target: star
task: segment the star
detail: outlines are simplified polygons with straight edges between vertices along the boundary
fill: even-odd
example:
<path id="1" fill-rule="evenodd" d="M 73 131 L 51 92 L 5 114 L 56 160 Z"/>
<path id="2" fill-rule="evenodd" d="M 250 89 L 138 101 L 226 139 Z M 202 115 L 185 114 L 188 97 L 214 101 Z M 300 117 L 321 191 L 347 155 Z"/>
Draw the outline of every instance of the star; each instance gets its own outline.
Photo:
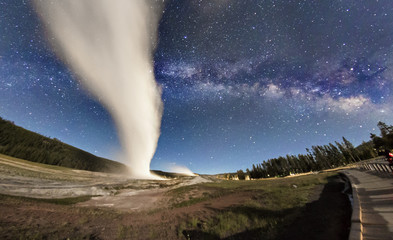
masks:
<path id="1" fill-rule="evenodd" d="M 164 109 L 161 126 L 161 134 L 151 168 L 158 168 L 168 161 L 191 167 L 193 171 L 203 173 L 234 172 L 242 166 L 249 165 L 290 153 L 305 153 L 305 149 L 318 144 L 325 144 L 339 140 L 344 136 L 356 145 L 369 140 L 370 128 L 373 132 L 378 121 L 392 125 L 393 53 L 393 7 L 386 1 L 347 0 L 339 1 L 292 1 L 282 0 L 257 2 L 252 0 L 240 1 L 194 1 L 181 0 L 166 2 L 158 28 L 158 40 L 153 57 L 155 78 L 161 90 Z M 22 126 L 107 158 L 115 159 L 120 146 L 116 126 L 110 114 L 111 110 L 89 92 L 74 73 L 59 59 L 46 38 L 45 31 L 31 5 L 23 1 L 0 0 L 0 7 L 7 10 L 0 19 L 0 116 Z"/>

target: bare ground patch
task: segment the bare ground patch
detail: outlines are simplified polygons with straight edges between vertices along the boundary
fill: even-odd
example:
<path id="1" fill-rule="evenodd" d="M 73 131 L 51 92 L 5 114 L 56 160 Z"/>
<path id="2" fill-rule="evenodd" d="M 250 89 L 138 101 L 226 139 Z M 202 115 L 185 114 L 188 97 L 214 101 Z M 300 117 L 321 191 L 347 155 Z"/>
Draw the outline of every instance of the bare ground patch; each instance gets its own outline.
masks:
<path id="1" fill-rule="evenodd" d="M 327 205 L 330 211 L 345 212 L 342 208 L 347 206 L 337 184 L 325 191 L 332 179 L 326 178 L 336 174 L 328 173 L 282 179 L 275 179 L 256 181 L 218 181 L 208 177 L 185 178 L 162 181 L 128 179 L 123 176 L 90 173 L 85 171 L 77 172 L 67 169 L 60 169 L 51 167 L 50 171 L 46 172 L 46 166 L 34 165 L 31 172 L 28 163 L 21 162 L 23 168 L 0 162 L 2 179 L 0 193 L 9 194 L 11 190 L 21 195 L 41 198 L 39 199 L 14 196 L 0 195 L 0 238 L 5 239 L 160 239 L 260 239 L 261 235 L 265 239 L 288 238 L 297 229 L 299 224 L 304 225 L 310 224 L 310 237 L 337 236 L 328 234 L 340 232 L 334 227 L 324 227 L 342 224 L 342 218 L 337 215 L 325 219 L 323 210 Z M 20 190 L 23 186 L 28 189 L 61 189 L 52 199 L 43 199 L 41 194 L 30 194 Z M 77 189 L 83 187 L 100 189 L 105 193 L 98 196 L 87 196 Z M 76 198 L 63 198 L 68 196 L 64 191 L 79 192 L 71 196 Z M 328 232 L 321 235 L 316 230 L 326 228 Z M 69 180 L 76 174 L 79 181 Z M 47 177 L 40 178 L 40 171 Z"/>

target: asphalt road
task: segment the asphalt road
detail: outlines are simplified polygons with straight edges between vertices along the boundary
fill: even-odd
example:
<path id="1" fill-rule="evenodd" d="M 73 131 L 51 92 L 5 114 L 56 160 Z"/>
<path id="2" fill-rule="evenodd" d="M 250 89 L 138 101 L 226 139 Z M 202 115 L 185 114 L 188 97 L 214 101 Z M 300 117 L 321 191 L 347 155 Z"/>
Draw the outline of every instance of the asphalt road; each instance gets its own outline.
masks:
<path id="1" fill-rule="evenodd" d="M 371 170 L 350 169 L 341 171 L 350 179 L 353 193 L 353 207 L 352 222 L 350 238 L 351 240 L 364 239 L 393 239 L 393 173 L 388 173 Z M 382 162 L 380 163 L 384 164 L 387 162 Z"/>

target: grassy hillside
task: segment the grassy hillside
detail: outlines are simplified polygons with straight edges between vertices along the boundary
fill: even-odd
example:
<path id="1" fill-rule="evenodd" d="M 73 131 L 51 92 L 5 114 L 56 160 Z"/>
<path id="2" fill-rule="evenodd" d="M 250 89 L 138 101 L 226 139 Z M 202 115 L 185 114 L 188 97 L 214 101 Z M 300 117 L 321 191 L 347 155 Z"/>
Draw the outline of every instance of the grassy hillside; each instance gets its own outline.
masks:
<path id="1" fill-rule="evenodd" d="M 11 156 L 35 162 L 72 168 L 100 172 L 126 172 L 126 166 L 120 163 L 96 156 L 82 150 L 66 144 L 56 139 L 52 139 L 30 131 L 15 125 L 11 122 L 0 118 L 0 153 Z"/>

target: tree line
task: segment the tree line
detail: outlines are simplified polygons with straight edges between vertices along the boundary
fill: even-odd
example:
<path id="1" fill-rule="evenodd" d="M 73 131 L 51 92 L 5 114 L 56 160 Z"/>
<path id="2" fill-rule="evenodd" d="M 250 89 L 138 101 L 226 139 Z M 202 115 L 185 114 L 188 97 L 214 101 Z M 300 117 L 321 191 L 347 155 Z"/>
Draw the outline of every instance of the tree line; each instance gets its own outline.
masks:
<path id="1" fill-rule="evenodd" d="M 342 138 L 343 142 L 337 142 L 319 146 L 312 146 L 311 149 L 306 149 L 307 154 L 289 155 L 271 159 L 259 164 L 253 164 L 252 168 L 245 171 L 241 170 L 237 170 L 237 175 L 240 180 L 245 179 L 246 175 L 254 179 L 260 178 L 279 177 L 287 176 L 291 174 L 296 174 L 314 171 L 319 171 L 338 167 L 375 157 L 378 155 L 376 150 L 381 148 L 389 150 L 393 149 L 393 126 L 389 126 L 382 122 L 377 123 L 381 133 L 380 137 L 373 134 L 371 134 L 371 141 L 363 143 L 356 147 L 344 137 Z"/>
<path id="2" fill-rule="evenodd" d="M 103 172 L 126 172 L 126 165 L 114 161 L 99 157 L 72 146 L 66 144 L 55 138 L 49 138 L 22 128 L 9 121 L 5 120 L 0 117 L 0 153 L 10 156 L 30 161 L 47 164 L 60 166 L 84 170 Z"/>
<path id="3" fill-rule="evenodd" d="M 371 133 L 370 136 L 374 145 L 375 149 L 377 149 L 379 151 L 392 151 L 393 147 L 393 126 L 389 126 L 386 124 L 382 122 L 380 122 L 378 123 L 378 127 L 380 130 L 380 136 L 378 136 L 374 134 Z"/>

